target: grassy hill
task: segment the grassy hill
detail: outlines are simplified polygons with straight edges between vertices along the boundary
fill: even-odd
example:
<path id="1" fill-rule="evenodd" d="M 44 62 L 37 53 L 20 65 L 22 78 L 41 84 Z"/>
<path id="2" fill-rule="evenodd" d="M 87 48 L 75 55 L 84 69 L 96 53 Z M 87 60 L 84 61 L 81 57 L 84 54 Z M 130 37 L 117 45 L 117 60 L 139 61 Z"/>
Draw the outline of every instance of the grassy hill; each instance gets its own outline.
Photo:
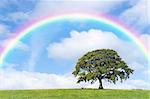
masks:
<path id="1" fill-rule="evenodd" d="M 8 90 L 0 91 L 0 99 L 150 99 L 150 90 L 105 90 L 83 89 L 56 89 L 51 90 Z"/>

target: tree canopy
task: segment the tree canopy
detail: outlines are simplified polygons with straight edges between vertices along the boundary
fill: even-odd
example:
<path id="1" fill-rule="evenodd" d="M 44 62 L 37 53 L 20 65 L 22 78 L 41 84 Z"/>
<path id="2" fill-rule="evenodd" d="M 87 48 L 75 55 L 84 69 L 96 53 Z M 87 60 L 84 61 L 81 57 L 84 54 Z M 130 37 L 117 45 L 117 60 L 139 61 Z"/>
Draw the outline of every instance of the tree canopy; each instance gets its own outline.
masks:
<path id="1" fill-rule="evenodd" d="M 72 74 L 79 78 L 78 79 L 77 83 L 83 82 L 91 82 L 91 84 L 92 84 L 98 80 L 99 82 L 99 89 L 103 89 L 102 81 L 103 79 L 109 81 L 107 82 L 111 82 L 115 84 L 117 80 L 118 82 L 119 78 L 121 82 L 124 80 L 128 79 L 130 74 L 132 74 L 134 70 L 131 69 L 121 58 L 116 51 L 115 51 L 111 49 L 99 49 L 97 50 L 91 51 L 87 53 L 80 58 L 78 60 L 76 64 L 75 69 Z"/>

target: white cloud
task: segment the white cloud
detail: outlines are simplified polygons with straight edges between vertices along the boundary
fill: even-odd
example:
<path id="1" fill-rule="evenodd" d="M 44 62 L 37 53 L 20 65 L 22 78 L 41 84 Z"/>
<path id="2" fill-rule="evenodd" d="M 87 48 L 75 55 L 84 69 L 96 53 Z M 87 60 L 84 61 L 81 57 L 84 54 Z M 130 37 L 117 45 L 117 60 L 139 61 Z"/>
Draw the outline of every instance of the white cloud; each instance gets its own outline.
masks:
<path id="1" fill-rule="evenodd" d="M 30 12 L 16 12 L 8 14 L 7 19 L 15 22 L 16 23 L 24 21 L 30 18 Z"/>
<path id="2" fill-rule="evenodd" d="M 133 62 L 145 62 L 143 56 L 144 58 L 143 54 L 137 46 L 133 43 L 125 41 L 120 39 L 114 34 L 110 32 L 98 30 L 92 29 L 88 31 L 79 32 L 77 31 L 71 31 L 70 35 L 71 36 L 67 38 L 63 38 L 60 42 L 56 42 L 49 44 L 49 47 L 47 48 L 49 57 L 51 58 L 58 59 L 65 59 L 69 60 L 76 59 L 80 57 L 88 51 L 96 49 L 104 48 L 108 48 L 116 50 L 121 56 L 125 60 L 129 63 L 131 64 Z M 133 50 L 134 48 L 134 52 Z M 137 58 L 138 57 L 140 58 Z"/>
<path id="3" fill-rule="evenodd" d="M 150 50 L 150 35 L 148 34 L 144 34 L 140 36 L 140 39 L 148 50 Z"/>
<path id="4" fill-rule="evenodd" d="M 64 75 L 49 74 L 45 73 L 31 72 L 24 71 L 20 72 L 22 71 L 17 71 L 12 69 L 10 70 L 11 69 L 8 69 L 4 70 L 0 70 L 0 89 L 40 89 L 57 88 L 71 88 L 79 86 L 75 84 L 76 82 L 73 76 L 73 75 L 66 74 Z"/>
<path id="5" fill-rule="evenodd" d="M 9 24 L 14 24 L 18 23 L 16 24 L 21 24 L 21 23 L 26 21 L 31 17 L 30 15 L 33 9 L 35 4 L 36 4 L 36 0 L 31 0 L 26 2 L 26 1 L 15 0 L 9 1 L 11 0 L 1 0 L 0 5 L 1 10 L 0 19 L 2 22 L 9 22 Z"/>
<path id="6" fill-rule="evenodd" d="M 145 82 L 144 80 L 138 79 L 130 79 L 123 82 L 124 83 L 118 82 L 114 85 L 112 84 L 107 83 L 109 82 L 105 82 L 106 88 L 119 89 L 150 89 L 150 87 L 149 82 Z M 108 85 L 108 86 L 107 87 L 107 85 Z"/>
<path id="7" fill-rule="evenodd" d="M 70 37 L 68 38 L 64 38 L 60 41 L 62 42 L 55 42 L 50 44 L 48 48 L 49 57 L 52 58 L 56 58 L 69 59 L 73 59 L 78 57 L 90 50 L 91 50 L 99 48 L 109 48 L 116 47 L 117 49 L 118 44 L 116 43 L 121 42 L 122 42 L 117 36 L 110 32 L 102 32 L 101 30 L 97 30 L 91 29 L 92 30 L 80 32 L 76 31 L 71 31 L 70 33 Z M 110 43 L 111 40 L 111 45 Z"/>
<path id="8" fill-rule="evenodd" d="M 6 15 L 5 16 L 1 15 L 0 16 L 1 20 L 4 21 L 8 21 L 13 22 L 18 24 L 19 23 L 26 22 L 24 21 L 29 20 L 31 13 L 32 12 L 23 12 L 19 11 L 17 12 L 13 12 L 9 13 Z"/>
<path id="9" fill-rule="evenodd" d="M 122 58 L 127 63 L 130 68 L 134 69 L 136 73 L 138 72 L 145 71 L 149 66 L 148 67 L 148 62 L 143 53 L 135 43 L 122 40 L 119 38 L 114 34 L 113 33 L 99 30 L 92 29 L 88 31 L 77 32 L 79 31 L 71 31 L 70 33 L 70 37 L 66 38 L 63 38 L 60 42 L 56 42 L 50 43 L 47 49 L 48 53 L 48 57 L 53 59 L 60 60 L 60 59 L 69 61 L 76 60 L 84 54 L 91 50 L 98 49 L 107 48 L 116 50 Z M 143 38 L 143 35 L 140 36 Z M 144 36 L 145 38 L 145 35 Z"/>
<path id="10" fill-rule="evenodd" d="M 98 88 L 98 82 L 92 85 L 90 83 L 86 83 L 76 84 L 76 78 L 71 74 L 70 73 L 61 75 L 53 74 L 44 73 L 34 72 L 21 71 L 17 71 L 11 68 L 7 69 L 1 69 L 0 72 L 0 87 L 1 91 L 3 89 L 45 89 L 66 88 L 82 88 L 80 87 L 89 88 Z M 150 87 L 148 83 L 142 80 L 128 80 L 123 83 L 119 83 L 119 81 L 116 85 L 112 84 L 111 84 L 103 80 L 104 88 L 121 89 L 149 89 Z"/>
<path id="11" fill-rule="evenodd" d="M 5 6 L 8 5 L 8 0 L 1 0 L 0 7 L 1 8 L 7 7 Z"/>
<path id="12" fill-rule="evenodd" d="M 129 64 L 129 67 L 130 65 L 133 70 L 144 71 L 145 67 L 143 66 L 144 65 L 137 62 L 131 62 L 133 63 Z"/>
<path id="13" fill-rule="evenodd" d="M 120 19 L 122 20 L 129 25 L 133 27 L 132 28 L 136 29 L 137 30 L 141 30 L 139 31 L 143 30 L 148 26 L 150 26 L 150 15 L 148 11 L 150 8 L 150 2 L 147 0 L 140 0 L 136 1 L 136 4 L 132 6 L 133 7 L 127 9 L 120 15 Z"/>
<path id="14" fill-rule="evenodd" d="M 132 26 L 132 29 L 137 29 L 141 32 L 142 31 L 150 25 L 149 23 L 150 17 L 149 12 L 148 14 L 148 9 L 150 9 L 150 6 L 148 6 L 150 2 L 148 2 L 148 0 L 111 0 L 90 0 L 86 1 L 84 0 L 80 1 L 76 0 L 65 0 L 59 1 L 43 0 L 39 0 L 39 2 L 37 2 L 35 9 L 34 9 L 32 14 L 33 18 L 36 18 L 51 15 L 58 15 L 66 13 L 70 14 L 71 13 L 81 13 L 92 14 L 96 15 L 103 14 L 113 15 L 112 11 L 116 10 L 117 12 L 116 8 L 121 6 L 125 4 L 124 3 L 128 4 L 129 7 L 125 8 L 127 7 L 118 8 L 124 11 L 122 12 L 120 12 L 119 19 L 124 21 L 124 23 L 129 24 L 127 25 Z M 44 12 L 44 16 L 43 14 L 40 14 Z M 58 9 L 61 8 L 61 10 Z M 115 16 L 115 13 L 114 14 Z"/>
<path id="15" fill-rule="evenodd" d="M 4 24 L 0 24 L 0 48 L 5 47 L 6 47 L 6 45 L 10 42 L 11 42 L 12 39 L 11 39 L 14 35 L 14 33 L 11 33 L 9 27 L 10 29 L 10 27 Z"/>
<path id="16" fill-rule="evenodd" d="M 6 37 L 10 37 L 11 35 L 10 30 L 9 32 L 9 27 L 7 25 L 1 24 L 0 25 L 0 37 L 6 38 Z M 3 38 L 1 38 L 1 39 L 2 39 Z"/>
<path id="17" fill-rule="evenodd" d="M 142 73 L 145 74 L 146 76 L 149 75 L 150 75 L 150 68 L 148 68 Z M 150 79 L 149 78 L 149 80 L 150 80 Z"/>
<path id="18" fill-rule="evenodd" d="M 1 24 L 0 25 L 0 34 L 8 32 L 8 30 L 6 26 Z"/>
<path id="19" fill-rule="evenodd" d="M 84 0 L 80 1 L 76 0 L 64 0 L 60 1 L 46 0 L 39 0 L 39 1 L 36 6 L 33 12 L 33 16 L 37 17 L 38 16 L 42 16 L 46 15 L 44 16 L 51 15 L 57 15 L 67 13 L 88 13 L 90 14 L 95 13 L 93 14 L 108 13 L 110 11 L 116 6 L 120 4 L 126 0 L 111 0 L 107 1 L 107 0 L 106 1 L 102 0 L 103 1 L 97 0 L 90 0 L 86 1 Z M 40 13 L 43 13 L 44 11 L 44 15 Z"/>

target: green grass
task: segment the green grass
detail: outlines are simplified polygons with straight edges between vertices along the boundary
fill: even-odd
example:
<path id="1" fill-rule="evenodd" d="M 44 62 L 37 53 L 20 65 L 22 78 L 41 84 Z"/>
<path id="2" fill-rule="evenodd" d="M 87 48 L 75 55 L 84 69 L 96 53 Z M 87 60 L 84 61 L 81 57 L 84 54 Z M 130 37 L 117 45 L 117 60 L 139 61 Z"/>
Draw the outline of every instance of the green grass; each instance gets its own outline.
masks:
<path id="1" fill-rule="evenodd" d="M 102 90 L 86 89 L 58 89 L 54 90 L 55 89 L 51 90 L 4 90 L 0 91 L 0 99 L 150 99 L 149 94 L 150 94 L 150 90 Z"/>

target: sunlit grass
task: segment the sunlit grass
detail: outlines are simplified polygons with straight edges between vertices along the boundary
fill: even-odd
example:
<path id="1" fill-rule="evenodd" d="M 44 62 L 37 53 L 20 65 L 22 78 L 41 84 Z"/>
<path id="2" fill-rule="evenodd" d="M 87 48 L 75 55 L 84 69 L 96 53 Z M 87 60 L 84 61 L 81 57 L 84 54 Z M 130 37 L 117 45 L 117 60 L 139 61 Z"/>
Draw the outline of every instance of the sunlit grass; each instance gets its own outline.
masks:
<path id="1" fill-rule="evenodd" d="M 108 89 L 104 90 L 88 89 L 53 89 L 49 90 L 1 90 L 0 93 L 0 99 L 150 99 L 149 94 L 150 94 L 150 90 L 106 90 Z"/>

